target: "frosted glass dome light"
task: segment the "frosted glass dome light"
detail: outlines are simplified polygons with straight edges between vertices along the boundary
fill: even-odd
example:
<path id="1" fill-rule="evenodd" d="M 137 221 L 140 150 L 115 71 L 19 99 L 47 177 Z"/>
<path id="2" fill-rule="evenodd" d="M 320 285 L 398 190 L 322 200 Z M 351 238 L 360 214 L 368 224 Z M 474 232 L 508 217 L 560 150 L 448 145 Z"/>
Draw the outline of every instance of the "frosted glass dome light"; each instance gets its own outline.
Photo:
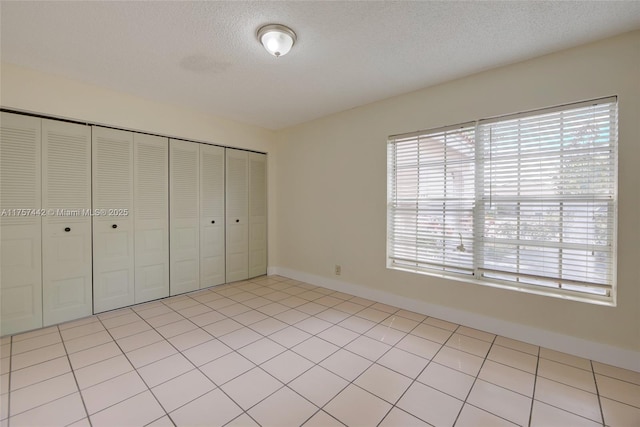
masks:
<path id="1" fill-rule="evenodd" d="M 294 31 L 284 25 L 276 24 L 270 24 L 262 27 L 258 30 L 257 36 L 264 48 L 271 54 L 277 57 L 284 56 L 289 52 L 296 41 L 296 35 Z"/>

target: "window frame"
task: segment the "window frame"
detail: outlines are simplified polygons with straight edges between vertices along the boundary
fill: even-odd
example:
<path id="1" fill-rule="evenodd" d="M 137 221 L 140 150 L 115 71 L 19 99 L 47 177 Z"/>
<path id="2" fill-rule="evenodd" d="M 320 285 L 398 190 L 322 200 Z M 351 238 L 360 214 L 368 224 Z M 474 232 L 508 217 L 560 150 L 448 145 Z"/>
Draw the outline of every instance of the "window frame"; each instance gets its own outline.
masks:
<path id="1" fill-rule="evenodd" d="M 615 307 L 617 300 L 618 178 L 619 117 L 617 96 L 610 96 L 591 100 L 532 110 L 515 114 L 511 114 L 427 130 L 389 136 L 387 142 L 387 237 L 386 266 L 390 269 L 415 273 L 447 279 L 528 293 Z M 608 140 L 611 152 L 611 169 L 612 179 L 609 188 L 611 192 L 611 212 L 606 216 L 612 234 L 607 235 L 610 243 L 609 270 L 610 285 L 582 282 L 582 287 L 586 288 L 593 287 L 605 289 L 604 295 L 562 288 L 562 282 L 567 283 L 570 279 L 558 279 L 558 287 L 548 287 L 538 284 L 528 284 L 523 282 L 484 277 L 482 272 L 486 271 L 484 255 L 480 247 L 486 239 L 484 235 L 485 221 L 478 213 L 482 198 L 483 185 L 480 181 L 488 179 L 480 164 L 481 152 L 478 148 L 481 143 L 479 135 L 481 125 L 489 123 L 498 123 L 514 119 L 541 116 L 550 113 L 568 111 L 600 104 L 613 104 L 610 108 L 610 119 L 614 125 Z M 473 173 L 475 192 L 472 217 L 473 243 L 472 257 L 473 267 L 471 274 L 466 274 L 426 267 L 417 261 L 413 264 L 411 260 L 405 263 L 398 263 L 394 256 L 394 204 L 397 200 L 393 186 L 396 182 L 395 144 L 398 140 L 409 138 L 426 138 L 443 131 L 468 128 L 471 124 L 475 127 L 472 136 L 474 144 L 473 162 L 475 166 Z M 559 197 L 560 204 L 570 202 L 568 197 Z M 548 282 L 554 279 L 547 277 Z"/>

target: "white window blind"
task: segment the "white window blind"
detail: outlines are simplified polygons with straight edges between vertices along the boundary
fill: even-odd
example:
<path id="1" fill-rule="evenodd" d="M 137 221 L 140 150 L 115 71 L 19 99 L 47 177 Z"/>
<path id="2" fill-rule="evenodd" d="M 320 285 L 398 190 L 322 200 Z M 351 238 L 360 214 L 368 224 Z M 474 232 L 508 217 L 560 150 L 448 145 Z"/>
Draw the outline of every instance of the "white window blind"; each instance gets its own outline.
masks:
<path id="1" fill-rule="evenodd" d="M 614 225 L 615 213 L 617 117 L 615 99 L 597 101 L 479 122 L 477 131 L 478 163 L 480 171 L 477 220 L 484 228 L 479 234 L 479 267 L 483 277 L 604 295 L 611 289 L 614 277 Z"/>
<path id="2" fill-rule="evenodd" d="M 388 267 L 427 273 L 449 273 L 472 276 L 480 282 L 554 293 L 572 294 L 590 298 L 609 297 L 615 283 L 615 251 L 617 131 L 617 99 L 613 97 L 437 129 L 390 137 L 388 143 Z"/>
<path id="3" fill-rule="evenodd" d="M 388 149 L 389 169 L 388 193 L 389 219 L 388 259 L 392 267 L 402 267 L 473 274 L 473 266 L 474 155 L 473 123 L 400 136 L 389 139 Z"/>

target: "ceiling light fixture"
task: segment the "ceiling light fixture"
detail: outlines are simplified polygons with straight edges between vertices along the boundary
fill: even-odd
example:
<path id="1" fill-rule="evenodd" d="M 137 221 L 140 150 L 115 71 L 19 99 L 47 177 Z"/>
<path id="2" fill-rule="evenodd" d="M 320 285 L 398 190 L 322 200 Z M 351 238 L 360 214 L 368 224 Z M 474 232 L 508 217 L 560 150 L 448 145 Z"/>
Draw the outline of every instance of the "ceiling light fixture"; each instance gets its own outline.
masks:
<path id="1" fill-rule="evenodd" d="M 284 56 L 289 52 L 296 41 L 297 37 L 294 31 L 288 27 L 278 24 L 269 24 L 260 28 L 257 33 L 257 37 L 266 50 L 271 54 L 277 57 Z"/>

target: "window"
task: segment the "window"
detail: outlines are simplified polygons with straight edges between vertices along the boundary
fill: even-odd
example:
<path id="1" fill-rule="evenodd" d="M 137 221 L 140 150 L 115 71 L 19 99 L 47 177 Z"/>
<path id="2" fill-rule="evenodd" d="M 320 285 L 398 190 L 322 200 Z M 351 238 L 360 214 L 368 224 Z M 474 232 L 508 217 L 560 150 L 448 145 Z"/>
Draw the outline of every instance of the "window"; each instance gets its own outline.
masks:
<path id="1" fill-rule="evenodd" d="M 388 268 L 468 278 L 479 282 L 547 294 L 559 294 L 594 301 L 610 301 L 615 281 L 616 155 L 617 141 L 617 102 L 615 97 L 420 132 L 389 137 L 388 145 Z"/>

